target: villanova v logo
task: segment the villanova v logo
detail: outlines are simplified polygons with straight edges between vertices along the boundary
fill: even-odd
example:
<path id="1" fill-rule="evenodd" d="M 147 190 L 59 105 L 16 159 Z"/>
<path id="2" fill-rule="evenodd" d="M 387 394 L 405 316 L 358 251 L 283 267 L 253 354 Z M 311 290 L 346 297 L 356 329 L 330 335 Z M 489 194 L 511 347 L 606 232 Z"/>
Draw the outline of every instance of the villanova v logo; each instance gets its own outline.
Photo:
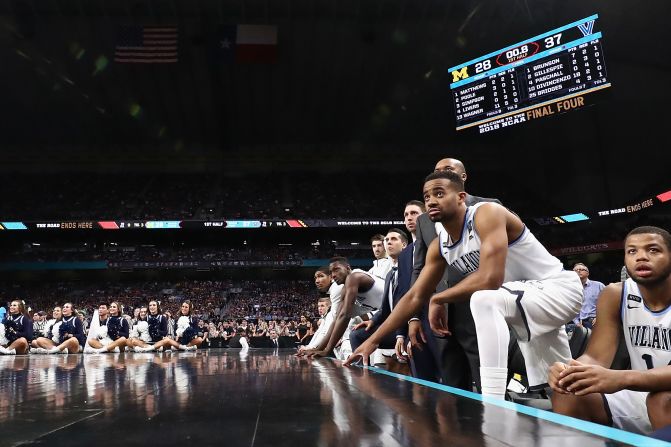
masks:
<path id="1" fill-rule="evenodd" d="M 595 20 L 591 20 L 591 21 L 578 25 L 579 30 L 582 32 L 583 36 L 587 36 L 592 34 L 593 32 L 594 24 Z"/>

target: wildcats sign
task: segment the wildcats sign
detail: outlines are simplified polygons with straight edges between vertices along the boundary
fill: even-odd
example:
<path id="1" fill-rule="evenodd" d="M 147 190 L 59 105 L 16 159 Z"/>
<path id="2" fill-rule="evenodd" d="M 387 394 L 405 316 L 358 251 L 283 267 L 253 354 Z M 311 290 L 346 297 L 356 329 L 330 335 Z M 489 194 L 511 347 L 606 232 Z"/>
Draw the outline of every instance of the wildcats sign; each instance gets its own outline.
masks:
<path id="1" fill-rule="evenodd" d="M 586 103 L 582 95 L 604 89 L 610 86 L 606 78 L 606 69 L 601 40 L 601 32 L 595 30 L 598 15 L 593 15 L 449 69 L 451 75 L 457 130 L 476 126 L 481 133 L 580 107 Z M 575 98 L 569 103 L 560 101 Z"/>

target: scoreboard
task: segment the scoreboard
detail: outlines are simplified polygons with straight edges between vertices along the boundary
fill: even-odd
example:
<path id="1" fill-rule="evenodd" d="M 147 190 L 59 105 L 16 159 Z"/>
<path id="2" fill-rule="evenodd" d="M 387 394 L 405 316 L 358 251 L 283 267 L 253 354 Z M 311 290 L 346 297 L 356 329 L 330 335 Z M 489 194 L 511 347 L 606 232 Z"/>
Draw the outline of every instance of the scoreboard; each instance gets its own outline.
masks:
<path id="1" fill-rule="evenodd" d="M 602 33 L 596 30 L 598 15 L 593 15 L 454 67 L 449 69 L 452 80 L 450 86 L 454 101 L 457 130 L 475 128 L 482 133 L 583 107 L 587 104 L 586 95 L 611 87 L 608 81 L 602 43 Z"/>

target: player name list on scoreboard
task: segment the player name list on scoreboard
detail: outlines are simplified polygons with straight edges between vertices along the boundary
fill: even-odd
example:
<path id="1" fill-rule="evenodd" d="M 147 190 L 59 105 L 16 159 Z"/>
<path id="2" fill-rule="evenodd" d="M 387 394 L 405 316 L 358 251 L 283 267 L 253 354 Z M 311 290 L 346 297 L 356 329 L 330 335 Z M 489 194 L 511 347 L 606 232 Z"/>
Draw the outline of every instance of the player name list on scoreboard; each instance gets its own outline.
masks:
<path id="1" fill-rule="evenodd" d="M 457 129 L 477 128 L 481 133 L 582 107 L 586 104 L 585 95 L 607 88 L 611 85 L 607 80 L 603 49 L 601 44 L 602 34 L 594 30 L 598 15 L 594 15 L 465 63 L 450 69 L 452 80 L 451 87 L 454 101 Z"/>

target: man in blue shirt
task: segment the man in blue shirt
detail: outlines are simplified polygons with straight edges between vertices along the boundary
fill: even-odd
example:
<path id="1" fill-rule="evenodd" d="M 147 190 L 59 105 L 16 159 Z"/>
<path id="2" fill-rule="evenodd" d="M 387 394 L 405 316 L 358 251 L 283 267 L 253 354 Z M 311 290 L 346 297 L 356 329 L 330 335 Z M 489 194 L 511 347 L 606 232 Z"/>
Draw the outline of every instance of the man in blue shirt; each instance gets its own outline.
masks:
<path id="1" fill-rule="evenodd" d="M 587 328 L 592 329 L 596 319 L 596 308 L 597 300 L 601 292 L 606 286 L 601 282 L 589 279 L 589 269 L 584 263 L 576 263 L 573 268 L 573 269 L 579 276 L 584 288 L 584 298 L 582 307 L 579 314 L 574 321 L 576 325 L 581 325 Z"/>

